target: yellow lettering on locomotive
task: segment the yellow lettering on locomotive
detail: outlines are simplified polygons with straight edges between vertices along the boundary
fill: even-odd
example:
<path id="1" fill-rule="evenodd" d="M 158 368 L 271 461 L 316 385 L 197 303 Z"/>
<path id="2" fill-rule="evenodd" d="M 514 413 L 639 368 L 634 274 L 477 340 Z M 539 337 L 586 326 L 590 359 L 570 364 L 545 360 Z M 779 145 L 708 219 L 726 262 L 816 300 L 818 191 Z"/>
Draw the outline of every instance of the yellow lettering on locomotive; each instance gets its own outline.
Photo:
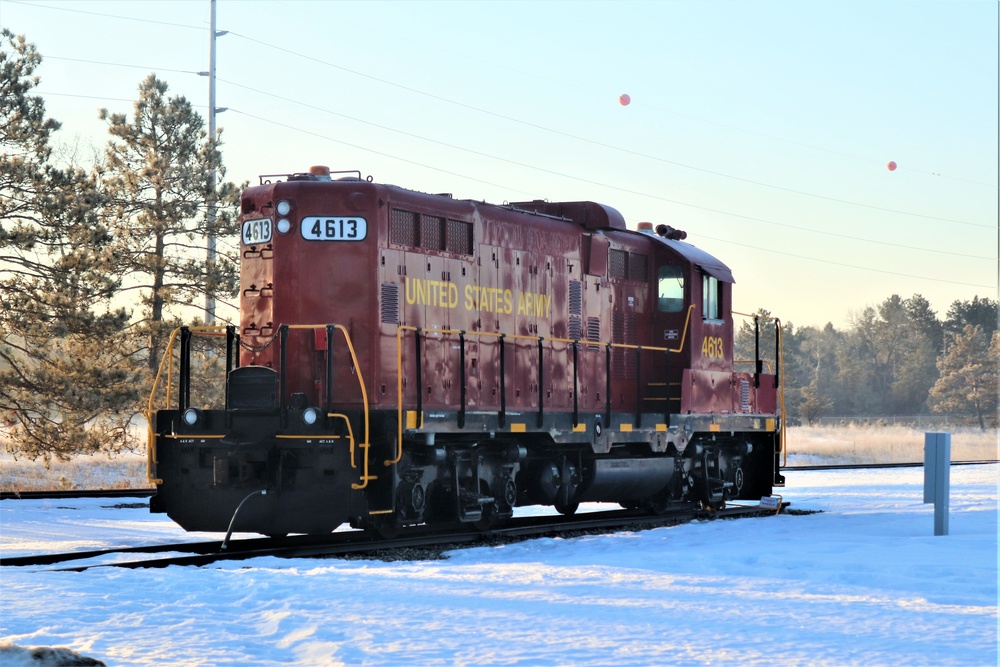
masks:
<path id="1" fill-rule="evenodd" d="M 724 358 L 724 350 L 723 339 L 720 337 L 707 337 L 703 338 L 702 349 L 702 356 L 710 358 Z"/>
<path id="2" fill-rule="evenodd" d="M 407 278 L 405 286 L 406 304 L 450 308 L 457 308 L 459 303 L 459 288 L 454 282 Z M 464 297 L 463 306 L 469 312 L 489 312 L 511 315 L 514 311 L 514 292 L 509 289 L 465 285 L 462 293 Z M 551 296 L 543 293 L 525 292 L 517 292 L 517 314 L 532 317 L 549 318 L 551 305 Z"/>
<path id="3" fill-rule="evenodd" d="M 508 289 L 485 287 L 474 285 L 467 285 L 464 290 L 465 301 L 464 306 L 467 311 L 479 311 L 509 314 L 513 313 L 513 292 Z M 454 301 L 457 305 L 457 294 Z"/>
<path id="4" fill-rule="evenodd" d="M 548 317 L 551 298 L 546 294 L 527 292 L 520 292 L 518 295 L 518 314 L 537 317 Z"/>
<path id="5" fill-rule="evenodd" d="M 406 280 L 405 293 L 406 302 L 411 305 L 419 305 L 449 308 L 456 308 L 459 300 L 458 287 L 453 283 L 446 281 L 438 281 L 413 278 Z"/>

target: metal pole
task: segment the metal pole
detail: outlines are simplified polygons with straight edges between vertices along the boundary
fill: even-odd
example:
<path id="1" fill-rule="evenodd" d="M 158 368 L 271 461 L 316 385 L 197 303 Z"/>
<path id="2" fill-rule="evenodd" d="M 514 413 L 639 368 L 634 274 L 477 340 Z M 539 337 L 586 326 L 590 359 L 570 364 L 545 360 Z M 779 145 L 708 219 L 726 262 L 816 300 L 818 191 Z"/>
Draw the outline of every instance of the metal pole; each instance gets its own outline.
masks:
<path id="1" fill-rule="evenodd" d="M 216 181 L 216 172 L 214 168 L 209 173 L 208 191 L 211 193 L 207 202 L 206 220 L 207 224 L 206 287 L 205 304 L 205 321 L 209 326 L 215 323 L 215 300 L 210 286 L 211 282 L 207 278 L 214 270 L 216 262 L 216 239 L 214 228 L 216 213 L 216 206 L 214 192 Z M 216 134 L 216 120 L 215 116 L 216 96 L 216 0 L 210 0 L 210 59 L 208 76 L 209 80 L 209 130 L 208 134 L 210 142 L 214 142 Z"/>
<path id="2" fill-rule="evenodd" d="M 934 502 L 934 536 L 948 535 L 949 529 L 950 479 L 950 454 L 951 434 L 947 432 L 927 432 L 925 436 L 925 464 L 924 503 Z"/>
<path id="3" fill-rule="evenodd" d="M 216 114 L 227 109 L 216 107 L 216 37 L 225 35 L 228 31 L 216 31 L 216 0 L 210 0 L 210 64 L 208 72 L 198 73 L 209 77 L 209 89 L 208 136 L 210 141 L 214 143 L 216 136 Z M 208 191 L 211 193 L 206 203 L 207 207 L 206 215 L 207 235 L 206 274 L 213 272 L 216 262 L 216 236 L 214 228 L 216 217 L 216 207 L 215 190 L 217 174 L 214 168 L 209 171 L 208 182 Z M 206 289 L 205 301 L 205 322 L 209 325 L 214 324 L 215 320 L 216 303 L 211 290 Z M 209 281 L 206 280 L 206 288 Z"/>

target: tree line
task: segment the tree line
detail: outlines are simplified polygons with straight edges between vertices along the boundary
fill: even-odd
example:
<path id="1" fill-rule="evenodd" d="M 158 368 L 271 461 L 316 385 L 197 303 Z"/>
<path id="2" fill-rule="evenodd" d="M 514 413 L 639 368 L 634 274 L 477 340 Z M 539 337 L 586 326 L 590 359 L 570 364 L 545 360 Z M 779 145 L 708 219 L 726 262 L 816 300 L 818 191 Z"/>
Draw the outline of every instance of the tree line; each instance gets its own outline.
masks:
<path id="1" fill-rule="evenodd" d="M 240 188 L 224 180 L 220 134 L 209 138 L 202 118 L 183 96 L 169 96 L 167 84 L 152 74 L 142 81 L 131 114 L 100 109 L 94 122 L 104 121 L 109 137 L 103 152 L 84 165 L 76 156 L 56 155 L 52 137 L 61 125 L 46 114 L 43 99 L 34 93 L 41 56 L 25 38 L 4 29 L 0 34 L 0 360 L 0 412 L 8 447 L 34 458 L 134 446 L 131 424 L 150 388 L 169 332 L 204 304 L 206 295 L 230 304 L 237 291 L 238 267 L 235 248 L 221 244 L 215 262 L 206 262 L 205 236 L 233 239 L 237 232 L 236 208 Z"/>
<path id="2" fill-rule="evenodd" d="M 41 56 L 24 37 L 0 31 L 0 417 L 6 447 L 30 457 L 66 457 L 73 453 L 134 447 L 133 422 L 150 391 L 169 333 L 202 309 L 206 295 L 235 309 L 238 280 L 238 186 L 224 180 L 220 132 L 208 137 L 203 119 L 183 96 L 169 96 L 167 84 L 151 74 L 142 81 L 131 114 L 100 109 L 95 120 L 105 122 L 109 137 L 105 148 L 86 165 L 75 155 L 57 155 L 52 142 L 60 123 L 46 115 L 43 99 L 34 93 Z M 790 419 L 811 422 L 824 415 L 855 416 L 941 412 L 964 416 L 984 429 L 997 421 L 997 370 L 1000 342 L 997 332 L 997 302 L 985 298 L 954 302 L 942 322 L 919 294 L 905 300 L 893 295 L 876 307 L 865 308 L 843 331 L 782 323 L 786 412 Z M 737 331 L 737 357 L 754 358 L 753 324 L 745 321 Z M 221 240 L 215 260 L 206 262 L 204 239 L 211 234 Z M 761 350 L 774 350 L 775 329 L 762 325 Z M 218 359 L 206 354 L 200 363 L 217 365 Z M 760 320 L 769 321 L 770 313 L 760 311 Z"/>
<path id="3" fill-rule="evenodd" d="M 982 429 L 997 427 L 1000 402 L 1000 333 L 998 329 L 998 302 L 985 297 L 953 301 L 942 321 L 925 298 L 918 294 L 905 299 L 896 294 L 851 316 L 847 328 L 838 331 L 832 324 L 797 328 L 790 322 L 780 324 L 786 413 L 792 422 L 813 423 L 826 416 L 863 420 L 892 415 L 948 414 Z M 754 359 L 754 322 L 746 321 L 736 331 L 736 355 L 743 359 Z M 768 361 L 773 364 L 775 345 L 775 327 L 760 325 L 761 350 L 769 352 Z M 771 313 L 763 309 L 757 313 L 758 322 L 771 322 Z"/>

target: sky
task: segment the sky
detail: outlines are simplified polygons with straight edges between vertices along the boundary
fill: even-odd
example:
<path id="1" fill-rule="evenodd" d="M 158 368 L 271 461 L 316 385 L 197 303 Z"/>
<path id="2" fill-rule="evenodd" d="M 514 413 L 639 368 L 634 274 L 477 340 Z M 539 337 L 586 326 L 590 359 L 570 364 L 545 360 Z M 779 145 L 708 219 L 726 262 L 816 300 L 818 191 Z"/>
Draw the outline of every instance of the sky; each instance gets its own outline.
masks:
<path id="1" fill-rule="evenodd" d="M 943 320 L 952 301 L 998 296 L 1000 225 L 998 214 L 998 2 L 871 1 L 449 2 L 218 1 L 217 105 L 228 181 L 258 183 L 258 175 L 297 172 L 319 163 L 404 187 L 496 203 L 533 199 L 597 201 L 620 210 L 632 229 L 642 220 L 687 230 L 689 242 L 722 259 L 735 273 L 734 309 L 748 313 L 764 308 L 795 326 L 845 326 L 867 306 L 876 306 L 891 295 L 922 295 Z M 109 140 L 99 108 L 130 114 L 142 80 L 153 71 L 208 118 L 208 76 L 211 1 L 0 0 L 0 24 L 34 43 L 43 57 L 38 88 L 50 115 L 64 124 L 56 139 L 64 156 L 87 161 Z"/>

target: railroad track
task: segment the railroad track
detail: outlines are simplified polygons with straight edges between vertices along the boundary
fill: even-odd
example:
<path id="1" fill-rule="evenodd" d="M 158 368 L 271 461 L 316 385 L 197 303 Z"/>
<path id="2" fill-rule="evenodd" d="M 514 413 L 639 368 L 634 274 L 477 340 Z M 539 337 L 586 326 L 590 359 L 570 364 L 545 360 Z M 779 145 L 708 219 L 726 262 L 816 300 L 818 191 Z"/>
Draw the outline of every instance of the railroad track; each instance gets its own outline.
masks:
<path id="1" fill-rule="evenodd" d="M 547 536 L 570 536 L 583 533 L 601 533 L 632 529 L 636 530 L 683 523 L 701 518 L 726 519 L 774 514 L 775 510 L 741 506 L 713 512 L 692 508 L 679 509 L 660 515 L 652 515 L 633 510 L 597 512 L 568 517 L 527 517 L 514 520 L 500 527 L 485 531 L 453 526 L 447 530 L 423 526 L 404 529 L 398 536 L 389 539 L 364 531 L 345 531 L 322 536 L 293 536 L 279 539 L 253 538 L 230 541 L 224 551 L 221 541 L 195 542 L 24 556 L 0 559 L 1 566 L 45 566 L 118 554 L 184 553 L 160 558 L 81 565 L 61 568 L 57 571 L 82 571 L 98 567 L 159 568 L 175 565 L 202 566 L 225 560 L 241 560 L 266 556 L 285 558 L 309 558 L 359 556 L 392 559 L 393 554 L 403 552 L 406 559 L 413 559 L 417 550 L 423 550 L 423 559 L 450 548 L 480 544 L 493 544 Z"/>
<path id="2" fill-rule="evenodd" d="M 0 500 L 61 499 L 92 498 L 152 497 L 156 492 L 155 488 L 134 489 L 79 489 L 55 491 L 0 491 Z"/>
<path id="3" fill-rule="evenodd" d="M 792 471 L 823 470 L 827 471 L 840 470 L 874 469 L 891 468 L 901 468 L 924 467 L 924 462 L 897 463 L 871 463 L 849 464 L 813 465 L 804 465 L 786 466 L 782 468 L 782 471 Z M 976 460 L 974 461 L 952 461 L 951 466 L 998 464 L 1000 460 Z"/>

